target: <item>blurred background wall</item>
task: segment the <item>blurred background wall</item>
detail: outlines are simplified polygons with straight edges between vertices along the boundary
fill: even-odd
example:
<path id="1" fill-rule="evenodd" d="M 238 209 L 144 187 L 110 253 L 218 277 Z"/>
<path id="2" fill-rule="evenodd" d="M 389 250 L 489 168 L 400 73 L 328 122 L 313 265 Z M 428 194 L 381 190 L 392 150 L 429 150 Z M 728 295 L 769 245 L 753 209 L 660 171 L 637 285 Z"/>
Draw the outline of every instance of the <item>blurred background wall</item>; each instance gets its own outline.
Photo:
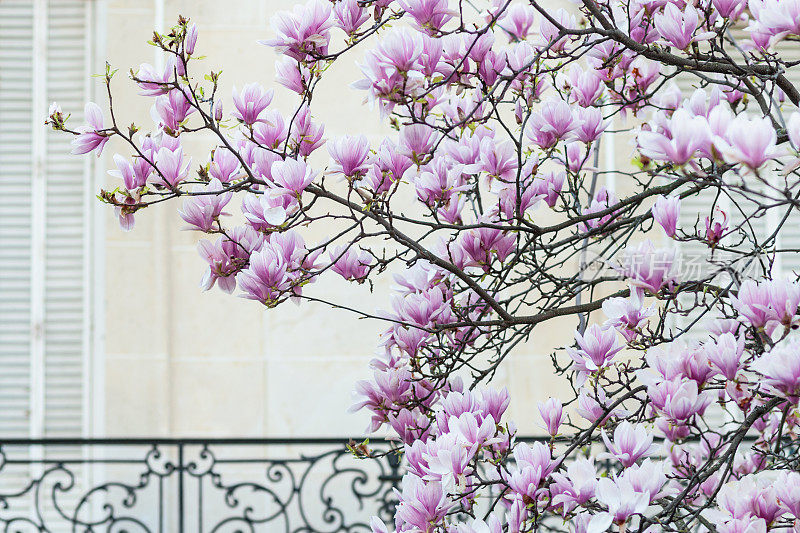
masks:
<path id="1" fill-rule="evenodd" d="M 222 70 L 221 92 L 227 109 L 231 109 L 231 88 L 255 81 L 276 89 L 275 106 L 289 111 L 298 98 L 273 83 L 275 53 L 255 41 L 271 37 L 270 16 L 295 2 L 285 0 L 0 0 L 0 436 L 338 436 L 362 434 L 368 422 L 364 413 L 347 413 L 355 380 L 366 378 L 382 325 L 318 305 L 283 305 L 273 311 L 217 290 L 203 293 L 197 288 L 205 267 L 196 250 L 197 234 L 182 231 L 176 203 L 139 212 L 134 232 L 120 231 L 113 212 L 94 198 L 100 187 L 113 184 L 106 171 L 113 167 L 112 154 L 125 148 L 110 142 L 100 159 L 69 156 L 69 139 L 42 127 L 50 101 L 59 101 L 74 127 L 82 123 L 85 99 L 108 105 L 101 80 L 90 76 L 103 72 L 106 59 L 118 70 L 113 83 L 118 122 L 150 129 L 150 99 L 139 96 L 127 73 L 142 63 L 159 63 L 154 48 L 146 44 L 154 29 L 164 30 L 181 14 L 192 19 L 201 30 L 197 48 L 205 72 Z M 552 375 L 549 355 L 554 347 L 569 342 L 575 324 L 569 320 L 540 329 L 505 362 L 494 383 L 512 391 L 511 417 L 523 433 L 539 433 L 535 404 L 566 386 Z M 313 115 L 326 126 L 326 137 L 363 132 L 376 145 L 383 135 L 394 135 L 349 84 L 361 77 L 356 64 L 363 52 L 356 51 L 329 71 L 313 102 Z M 388 308 L 389 276 L 370 293 L 366 286 L 355 286 L 331 278 L 310 288 L 311 294 L 357 302 L 366 309 Z M 193 169 L 208 157 L 209 139 L 186 137 L 184 150 L 193 157 Z M 629 160 L 630 146 L 606 146 L 601 160 L 606 167 Z"/>

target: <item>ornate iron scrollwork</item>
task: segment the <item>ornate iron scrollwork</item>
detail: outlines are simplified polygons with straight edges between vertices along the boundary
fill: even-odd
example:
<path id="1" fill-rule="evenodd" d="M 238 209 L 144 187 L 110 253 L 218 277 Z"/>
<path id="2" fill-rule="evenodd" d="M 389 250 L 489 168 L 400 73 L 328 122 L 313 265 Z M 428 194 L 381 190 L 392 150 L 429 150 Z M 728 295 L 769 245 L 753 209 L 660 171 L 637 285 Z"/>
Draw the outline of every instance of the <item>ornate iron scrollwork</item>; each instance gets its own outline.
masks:
<path id="1" fill-rule="evenodd" d="M 346 440 L 292 439 L 269 440 L 237 439 L 182 440 L 174 439 L 73 439 L 28 440 L 16 439 L 0 443 L 0 532 L 141 533 L 219 533 L 277 531 L 295 533 L 369 532 L 369 519 L 374 514 L 390 520 L 395 501 L 393 489 L 399 482 L 401 465 L 394 455 L 377 454 L 368 458 L 355 458 L 346 448 Z M 389 443 L 373 440 L 373 449 L 387 451 Z"/>

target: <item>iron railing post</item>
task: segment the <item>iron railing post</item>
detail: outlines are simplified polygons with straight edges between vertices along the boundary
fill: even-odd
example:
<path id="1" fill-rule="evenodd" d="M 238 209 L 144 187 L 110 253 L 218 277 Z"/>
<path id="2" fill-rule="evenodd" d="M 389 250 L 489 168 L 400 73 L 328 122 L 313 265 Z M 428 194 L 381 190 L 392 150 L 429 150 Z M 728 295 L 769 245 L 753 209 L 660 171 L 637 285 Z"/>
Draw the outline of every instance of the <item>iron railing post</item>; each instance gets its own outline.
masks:
<path id="1" fill-rule="evenodd" d="M 178 447 L 178 533 L 184 533 L 184 471 L 185 467 L 184 462 L 184 444 L 179 442 Z"/>

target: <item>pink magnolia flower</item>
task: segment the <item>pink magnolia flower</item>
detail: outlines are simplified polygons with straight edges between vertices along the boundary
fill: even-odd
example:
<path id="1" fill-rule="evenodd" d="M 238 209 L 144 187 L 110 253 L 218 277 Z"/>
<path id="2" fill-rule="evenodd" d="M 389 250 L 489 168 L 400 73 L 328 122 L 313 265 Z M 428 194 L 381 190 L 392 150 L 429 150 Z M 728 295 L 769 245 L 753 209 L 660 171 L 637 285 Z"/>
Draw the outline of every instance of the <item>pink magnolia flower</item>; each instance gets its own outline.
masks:
<path id="1" fill-rule="evenodd" d="M 728 380 L 735 380 L 737 374 L 741 367 L 744 350 L 744 337 L 736 337 L 731 333 L 724 333 L 715 340 L 708 342 L 704 345 L 704 350 L 709 360 L 723 377 Z"/>
<path id="2" fill-rule="evenodd" d="M 367 100 L 371 108 L 378 103 L 382 118 L 388 116 L 396 104 L 404 101 L 406 97 L 415 97 L 424 90 L 425 80 L 424 75 L 416 68 L 421 68 L 420 60 L 422 49 L 422 42 L 418 34 L 401 30 L 397 30 L 387 34 L 376 49 L 369 50 L 365 57 L 365 63 L 359 66 L 365 77 L 353 83 L 352 88 L 367 91 Z"/>
<path id="3" fill-rule="evenodd" d="M 746 319 L 754 328 L 764 328 L 771 319 L 770 307 L 771 301 L 768 281 L 757 282 L 753 280 L 745 280 L 740 286 L 737 295 L 732 298 L 732 303 L 740 315 Z"/>
<path id="4" fill-rule="evenodd" d="M 326 54 L 330 39 L 330 29 L 333 25 L 331 3 L 324 0 L 309 0 L 304 4 L 295 5 L 292 11 L 282 11 L 273 16 L 271 24 L 276 34 L 274 39 L 259 41 L 259 43 L 275 48 L 277 53 L 286 55 L 300 61 L 304 61 L 309 54 Z"/>
<path id="5" fill-rule="evenodd" d="M 538 402 L 538 409 L 549 435 L 556 436 L 562 421 L 563 413 L 562 403 L 558 400 L 551 397 L 545 402 Z"/>
<path id="6" fill-rule="evenodd" d="M 638 133 L 637 140 L 640 152 L 651 158 L 670 162 L 679 165 L 683 165 L 693 159 L 698 151 L 707 146 L 711 140 L 711 134 L 706 117 L 690 115 L 684 108 L 676 110 L 669 123 L 669 134 L 643 130 Z"/>
<path id="7" fill-rule="evenodd" d="M 297 151 L 299 156 L 306 157 L 312 153 L 326 142 L 323 138 L 324 132 L 324 125 L 313 122 L 308 104 L 304 103 L 295 116 L 291 137 L 293 146 Z"/>
<path id="8" fill-rule="evenodd" d="M 400 131 L 399 149 L 401 153 L 417 163 L 421 162 L 433 147 L 436 141 L 434 131 L 430 126 L 423 124 L 413 124 L 403 127 Z"/>
<path id="9" fill-rule="evenodd" d="M 602 305 L 602 309 L 604 313 L 608 318 L 604 325 L 612 327 L 619 331 L 628 342 L 635 340 L 637 336 L 641 334 L 642 328 L 647 324 L 648 318 L 655 313 L 655 309 L 652 305 L 646 308 L 643 307 L 643 303 L 641 297 L 635 292 L 628 298 L 624 298 L 618 297 L 605 300 Z"/>
<path id="10" fill-rule="evenodd" d="M 787 511 L 796 519 L 800 519 L 800 472 L 788 472 L 784 471 L 779 474 L 777 479 L 774 484 L 775 489 L 778 500 L 783 507 Z"/>
<path id="11" fill-rule="evenodd" d="M 252 125 L 261 120 L 259 117 L 264 110 L 269 106 L 272 101 L 274 93 L 272 89 L 266 91 L 257 83 L 252 83 L 245 86 L 239 93 L 234 85 L 232 95 L 235 107 L 234 117 L 245 124 Z"/>
<path id="12" fill-rule="evenodd" d="M 603 94 L 604 90 L 604 86 L 601 79 L 598 75 L 597 71 L 593 69 L 585 70 L 579 65 L 574 65 L 570 70 L 565 81 L 569 84 L 570 90 L 570 101 L 584 108 L 588 108 L 596 103 Z"/>
<path id="13" fill-rule="evenodd" d="M 386 420 L 386 410 L 402 404 L 412 396 L 412 382 L 413 378 L 410 371 L 405 368 L 386 367 L 388 368 L 374 368 L 372 380 L 361 380 L 356 383 L 354 394 L 355 402 L 349 409 L 352 413 L 363 408 L 368 408 L 373 414 L 370 431 L 376 431 Z"/>
<path id="14" fill-rule="evenodd" d="M 773 0 L 750 0 L 747 5 L 753 17 L 747 29 L 751 32 L 751 37 L 758 48 L 765 49 L 776 44 L 788 36 L 800 34 L 800 3 L 794 0 L 785 1 Z"/>
<path id="15" fill-rule="evenodd" d="M 751 118 L 744 114 L 740 114 L 733 119 L 728 126 L 723 139 L 718 140 L 725 160 L 731 163 L 740 163 L 752 170 L 757 170 L 768 161 L 783 154 L 783 150 L 776 146 L 777 140 L 776 133 L 768 117 L 755 117 Z"/>
<path id="16" fill-rule="evenodd" d="M 615 428 L 613 436 L 613 443 L 608 437 L 604 429 L 601 434 L 608 452 L 597 457 L 612 457 L 617 459 L 626 468 L 630 467 L 640 459 L 650 456 L 655 450 L 653 443 L 653 436 L 647 432 L 646 428 L 642 424 L 633 425 L 626 420 L 622 422 Z"/>
<path id="17" fill-rule="evenodd" d="M 535 21 L 535 9 L 529 5 L 521 3 L 515 3 L 510 5 L 502 14 L 500 20 L 500 27 L 509 35 L 509 40 L 516 41 L 521 41 L 527 39 L 531 32 L 531 29 Z"/>
<path id="18" fill-rule="evenodd" d="M 440 285 L 437 285 L 423 292 L 409 294 L 405 296 L 392 295 L 392 305 L 394 312 L 394 316 L 398 321 L 426 327 L 431 325 L 450 321 L 451 314 L 448 297 Z"/>
<path id="19" fill-rule="evenodd" d="M 795 282 L 783 279 L 758 281 L 750 280 L 743 281 L 736 296 L 732 299 L 732 303 L 742 317 L 754 327 L 758 329 L 763 328 L 769 335 L 779 326 L 790 327 L 797 322 L 797 311 L 800 304 L 800 286 Z"/>
<path id="20" fill-rule="evenodd" d="M 313 181 L 317 173 L 302 160 L 287 159 L 273 163 L 271 171 L 275 187 L 272 192 L 273 195 L 284 194 L 298 198 L 301 194 Z"/>
<path id="21" fill-rule="evenodd" d="M 729 18 L 734 20 L 739 18 L 747 6 L 748 2 L 745 0 L 711 0 L 711 3 L 722 18 Z"/>
<path id="22" fill-rule="evenodd" d="M 714 523 L 717 533 L 767 533 L 767 525 L 764 520 L 751 515 L 745 517 L 730 519 L 723 522 Z"/>
<path id="23" fill-rule="evenodd" d="M 387 412 L 386 417 L 388 424 L 398 436 L 401 441 L 406 444 L 419 440 L 427 440 L 430 436 L 428 426 L 429 421 L 425 415 L 418 409 L 410 410 L 404 407 L 397 412 Z"/>
<path id="24" fill-rule="evenodd" d="M 513 44 L 506 52 L 506 57 L 510 71 L 510 75 L 514 76 L 512 84 L 513 89 L 524 96 L 524 101 L 529 105 L 534 99 L 538 99 L 551 84 L 546 78 L 539 76 L 535 76 L 530 72 L 529 65 L 533 63 L 537 53 L 533 46 L 527 42 Z M 518 100 L 518 105 L 515 115 L 518 123 L 522 123 L 522 102 Z"/>
<path id="25" fill-rule="evenodd" d="M 706 240 L 712 247 L 717 245 L 726 234 L 728 230 L 728 218 L 726 213 L 720 207 L 716 206 L 711 216 L 705 217 L 705 222 Z"/>
<path id="26" fill-rule="evenodd" d="M 488 271 L 493 258 L 497 258 L 500 262 L 504 261 L 516 247 L 517 235 L 512 232 L 507 232 L 494 228 L 484 226 L 470 229 L 460 233 L 453 248 L 462 254 L 463 259 L 463 266 L 478 266 Z"/>
<path id="27" fill-rule="evenodd" d="M 165 61 L 162 72 L 157 72 L 154 66 L 147 63 L 141 64 L 135 75 L 137 81 L 137 85 L 142 89 L 140 95 L 153 97 L 167 94 L 172 88 L 175 81 L 176 73 L 180 76 L 184 75 L 183 66 L 178 67 L 176 57 L 170 54 Z"/>
<path id="28" fill-rule="evenodd" d="M 248 141 L 243 141 L 244 146 L 239 147 L 239 154 L 243 157 L 244 161 L 250 168 L 251 173 L 256 177 L 268 183 L 273 183 L 272 172 L 272 165 L 276 162 L 284 160 L 282 156 L 274 151 L 261 149 L 254 144 Z"/>
<path id="29" fill-rule="evenodd" d="M 538 45 L 539 47 L 550 46 L 549 50 L 554 53 L 564 52 L 569 41 L 569 36 L 559 37 L 562 31 L 546 17 L 542 17 L 539 28 L 540 38 Z M 563 8 L 559 8 L 554 12 L 550 13 L 551 17 L 563 27 L 567 29 L 572 29 L 577 28 L 576 18 Z"/>
<path id="30" fill-rule="evenodd" d="M 506 182 L 510 182 L 516 177 L 517 171 L 517 155 L 513 144 L 509 142 L 497 143 L 490 139 L 485 137 L 480 144 L 480 159 L 479 168 L 491 177 L 499 179 Z"/>
<path id="31" fill-rule="evenodd" d="M 788 340 L 780 343 L 753 363 L 752 368 L 764 377 L 766 385 L 774 392 L 789 399 L 796 404 L 800 398 L 800 339 L 794 336 Z"/>
<path id="32" fill-rule="evenodd" d="M 371 172 L 367 177 L 369 182 L 369 186 L 373 192 L 378 193 L 388 192 L 392 184 L 402 179 L 405 173 L 413 164 L 410 158 L 398 151 L 396 146 L 388 139 L 384 139 L 374 156 L 367 161 L 372 165 Z M 370 174 L 375 177 L 371 180 L 369 180 Z"/>
<path id="33" fill-rule="evenodd" d="M 114 198 L 118 205 L 115 206 L 115 211 L 120 227 L 124 231 L 131 231 L 135 225 L 135 218 L 134 213 L 136 209 L 136 205 L 141 201 L 141 192 L 137 189 L 131 191 L 123 191 L 115 193 Z"/>
<path id="34" fill-rule="evenodd" d="M 667 477 L 665 471 L 665 464 L 661 461 L 653 461 L 646 459 L 640 464 L 636 464 L 624 470 L 621 476 L 631 483 L 634 490 L 638 493 L 647 493 L 649 496 L 649 504 L 655 500 L 663 495 L 662 489 L 667 482 Z"/>
<path id="35" fill-rule="evenodd" d="M 291 57 L 286 56 L 281 60 L 275 62 L 275 70 L 276 74 L 275 78 L 277 83 L 298 94 L 303 94 L 309 86 L 312 78 L 309 68 Z"/>
<path id="36" fill-rule="evenodd" d="M 427 441 L 418 469 L 423 471 L 422 479 L 441 483 L 444 490 L 449 493 L 461 491 L 465 485 L 466 477 L 472 474 L 472 469 L 470 465 L 476 450 L 452 432 Z"/>
<path id="37" fill-rule="evenodd" d="M 398 5 L 408 14 L 413 18 L 417 26 L 422 30 L 431 33 L 435 33 L 441 29 L 455 15 L 454 11 L 449 8 L 448 0 L 397 0 Z"/>
<path id="38" fill-rule="evenodd" d="M 593 459 L 584 457 L 578 457 L 568 464 L 565 473 L 555 471 L 552 476 L 554 482 L 551 486 L 551 490 L 554 494 L 552 504 L 557 507 L 563 505 L 563 514 L 569 513 L 578 506 L 586 503 L 596 496 L 597 482 L 597 471 Z"/>
<path id="39" fill-rule="evenodd" d="M 768 285 L 770 308 L 769 314 L 771 319 L 778 324 L 786 328 L 796 326 L 798 319 L 797 313 L 800 306 L 800 286 L 797 282 L 786 279 L 774 279 Z"/>
<path id="40" fill-rule="evenodd" d="M 198 36 L 198 30 L 196 24 L 192 23 L 187 26 L 184 41 L 184 50 L 186 54 L 191 56 L 194 53 Z"/>
<path id="41" fill-rule="evenodd" d="M 679 351 L 680 356 L 679 361 L 682 375 L 696 382 L 699 387 L 703 386 L 715 372 L 709 361 L 705 350 L 698 346 L 689 346 Z"/>
<path id="42" fill-rule="evenodd" d="M 321 265 L 317 263 L 317 259 L 321 253 L 321 250 L 316 250 L 310 254 L 307 249 L 303 237 L 294 228 L 284 232 L 274 232 L 269 235 L 267 245 L 277 250 L 286 263 L 289 270 L 292 281 L 298 281 L 301 277 L 305 281 L 313 282 L 313 278 L 304 277 L 306 272 L 320 267 Z M 301 287 L 294 287 L 293 291 L 299 294 Z"/>
<path id="43" fill-rule="evenodd" d="M 494 85 L 500 75 L 506 69 L 506 57 L 504 53 L 495 52 L 490 50 L 483 58 L 478 65 L 478 74 L 483 81 L 489 86 Z M 480 103 L 478 109 L 486 110 L 487 108 L 484 103 Z M 482 116 L 485 115 L 486 111 L 479 113 L 475 113 L 477 119 Z"/>
<path id="44" fill-rule="evenodd" d="M 96 150 L 98 158 L 111 134 L 104 132 L 103 115 L 98 105 L 92 102 L 87 102 L 84 109 L 86 120 L 86 125 L 80 127 L 76 130 L 80 133 L 71 141 L 72 149 L 71 153 L 77 155 L 85 154 Z"/>
<path id="45" fill-rule="evenodd" d="M 351 180 L 360 178 L 367 171 L 366 161 L 369 154 L 369 143 L 366 137 L 362 135 L 354 136 L 345 135 L 327 143 L 327 149 L 335 163 L 330 168 L 330 173 L 339 174 Z"/>
<path id="46" fill-rule="evenodd" d="M 700 24 L 698 10 L 691 4 L 687 4 L 683 13 L 676 4 L 669 2 L 665 7 L 663 12 L 655 14 L 653 19 L 655 27 L 659 34 L 668 42 L 678 49 L 684 50 L 693 42 L 709 39 L 715 35 L 713 32 L 705 32 L 695 33 Z"/>
<path id="47" fill-rule="evenodd" d="M 190 225 L 190 229 L 196 229 L 201 231 L 208 232 L 212 229 L 214 222 L 223 214 L 222 210 L 229 202 L 233 193 L 229 191 L 225 192 L 222 184 L 217 178 L 212 178 L 207 187 L 197 186 L 194 192 L 199 194 L 196 196 L 190 196 L 185 199 L 183 205 L 183 210 L 178 212 L 182 219 Z"/>
<path id="48" fill-rule="evenodd" d="M 453 164 L 449 157 L 438 157 L 421 168 L 419 174 L 413 179 L 418 199 L 426 205 L 432 208 L 439 204 L 446 203 L 456 194 L 469 189 L 470 185 L 461 182 L 462 166 Z"/>
<path id="49" fill-rule="evenodd" d="M 514 448 L 514 457 L 516 461 L 516 468 L 509 471 L 510 475 L 507 481 L 510 488 L 519 495 L 536 499 L 544 492 L 543 486 L 545 481 L 555 468 L 556 464 L 552 459 L 549 448 L 541 442 L 536 442 L 531 445 L 521 441 Z"/>
<path id="50" fill-rule="evenodd" d="M 212 161 L 209 166 L 209 175 L 223 183 L 229 183 L 241 177 L 242 173 L 242 168 L 239 159 L 228 149 L 224 147 L 217 147 L 213 153 Z"/>
<path id="51" fill-rule="evenodd" d="M 571 347 L 566 349 L 567 353 L 573 360 L 573 369 L 583 376 L 580 381 L 584 381 L 589 374 L 610 366 L 614 357 L 623 347 L 618 341 L 616 330 L 609 328 L 604 328 L 596 324 L 591 324 L 582 335 L 578 330 L 574 335 L 578 345 L 578 349 Z"/>
<path id="52" fill-rule="evenodd" d="M 768 482 L 763 478 L 757 478 L 751 475 L 744 475 L 740 479 L 729 481 L 719 491 L 718 497 L 719 513 L 711 516 L 725 522 L 730 520 L 749 521 L 753 518 L 761 519 L 769 525 L 785 512 L 779 504 L 774 484 Z"/>
<path id="53" fill-rule="evenodd" d="M 624 525 L 632 516 L 644 513 L 649 504 L 649 493 L 636 491 L 629 479 L 623 478 L 600 478 L 597 487 L 597 500 L 608 509 L 593 516 L 587 528 L 587 533 L 600 533 L 607 530 L 613 524 L 617 525 L 621 531 L 624 531 Z"/>
<path id="54" fill-rule="evenodd" d="M 363 282 L 370 269 L 370 267 L 374 262 L 373 257 L 365 251 L 355 252 L 352 247 L 345 248 L 341 247 L 337 247 L 329 252 L 331 261 L 333 262 L 331 269 L 347 280 Z"/>
<path id="55" fill-rule="evenodd" d="M 211 113 L 214 120 L 218 123 L 223 120 L 223 104 L 220 100 L 212 105 Z"/>
<path id="56" fill-rule="evenodd" d="M 510 401 L 509 392 L 505 386 L 501 389 L 486 389 L 481 392 L 479 403 L 479 407 L 485 416 L 491 416 L 494 421 L 500 423 L 503 415 L 509 406 Z"/>
<path id="57" fill-rule="evenodd" d="M 253 125 L 253 139 L 260 144 L 269 148 L 276 150 L 280 149 L 287 138 L 289 133 L 287 125 L 281 113 L 276 110 L 267 110 L 262 115 L 262 119 Z"/>
<path id="58" fill-rule="evenodd" d="M 577 400 L 577 405 L 576 410 L 579 415 L 591 423 L 594 423 L 602 417 L 606 417 L 603 423 L 611 417 L 620 417 L 625 415 L 626 411 L 618 406 L 606 414 L 607 407 L 610 407 L 611 402 L 602 388 L 598 388 L 595 392 L 590 392 L 585 387 L 580 390 Z"/>
<path id="59" fill-rule="evenodd" d="M 689 379 L 681 380 L 675 379 L 671 381 L 664 381 L 648 388 L 648 394 L 653 401 L 654 405 L 668 417 L 670 423 L 684 424 L 697 415 L 702 415 L 713 398 L 704 391 L 699 391 L 697 382 Z M 675 427 L 669 429 L 675 431 Z"/>
<path id="60" fill-rule="evenodd" d="M 117 169 L 108 171 L 109 175 L 122 179 L 126 189 L 131 191 L 145 185 L 152 168 L 146 161 L 144 165 L 140 163 L 133 165 L 125 158 L 119 154 L 115 154 L 113 158 Z M 143 158 L 137 156 L 133 161 L 143 161 Z"/>
<path id="61" fill-rule="evenodd" d="M 239 270 L 239 266 L 228 254 L 223 245 L 223 236 L 213 243 L 205 239 L 198 241 L 198 254 L 208 263 L 209 267 L 201 281 L 200 285 L 203 290 L 210 290 L 217 281 L 219 286 L 224 292 L 231 293 L 235 289 L 236 285 L 235 273 Z"/>
<path id="62" fill-rule="evenodd" d="M 402 478 L 402 492 L 395 490 L 398 500 L 396 511 L 396 520 L 401 524 L 406 524 L 426 533 L 433 531 L 437 524 L 440 523 L 449 510 L 451 505 L 441 483 L 434 481 L 426 482 L 409 472 Z"/>
<path id="63" fill-rule="evenodd" d="M 574 134 L 577 140 L 587 144 L 596 141 L 610 124 L 610 120 L 604 120 L 601 110 L 595 107 L 587 107 L 576 109 L 576 116 L 579 123 L 578 127 L 574 130 Z"/>
<path id="64" fill-rule="evenodd" d="M 462 37 L 464 45 L 464 52 L 467 57 L 479 64 L 490 54 L 495 41 L 494 33 L 490 32 L 486 32 L 481 34 L 475 35 L 464 34 Z M 452 55 L 452 53 L 447 55 Z"/>
<path id="65" fill-rule="evenodd" d="M 636 246 L 631 245 L 626 248 L 624 258 L 620 270 L 634 289 L 640 292 L 647 291 L 656 295 L 663 287 L 671 288 L 677 280 L 676 267 L 674 263 L 675 249 L 655 249 L 652 242 L 648 240 L 643 242 Z"/>
<path id="66" fill-rule="evenodd" d="M 539 111 L 531 114 L 526 131 L 527 137 L 535 144 L 541 148 L 546 149 L 552 147 L 560 140 L 568 138 L 579 125 L 572 112 L 568 103 L 562 100 L 551 100 L 544 103 Z"/>
<path id="67" fill-rule="evenodd" d="M 440 435 L 451 431 L 449 423 L 451 419 L 456 418 L 467 412 L 474 413 L 480 411 L 479 400 L 476 394 L 470 391 L 451 391 L 446 393 L 440 404 L 440 410 L 437 412 L 436 419 L 437 428 Z"/>
<path id="68" fill-rule="evenodd" d="M 241 289 L 244 293 L 243 297 L 261 302 L 268 305 L 272 305 L 291 288 L 291 282 L 287 272 L 287 264 L 280 252 L 273 247 L 266 246 L 250 255 L 249 266 L 238 275 L 237 280 Z"/>
<path id="69" fill-rule="evenodd" d="M 524 179 L 517 183 L 510 183 L 494 182 L 493 191 L 498 195 L 499 203 L 499 209 L 507 220 L 516 219 L 517 213 L 523 218 L 529 210 L 536 208 L 546 195 L 539 193 L 540 189 L 534 185 L 530 179 Z"/>
<path id="70" fill-rule="evenodd" d="M 198 251 L 201 257 L 208 263 L 209 267 L 201 281 L 200 285 L 203 290 L 210 290 L 216 282 L 224 292 L 232 293 L 236 286 L 236 280 L 235 275 L 246 265 L 251 253 L 260 248 L 264 241 L 264 237 L 251 228 L 244 226 L 237 226 L 228 232 L 230 237 L 223 236 L 212 242 L 204 239 L 198 242 Z"/>
<path id="71" fill-rule="evenodd" d="M 188 116 L 196 111 L 186 94 L 180 89 L 173 89 L 166 94 L 157 97 L 153 106 L 152 111 L 153 117 L 155 122 L 159 123 L 164 130 L 168 132 L 178 132 L 181 126 Z"/>
<path id="72" fill-rule="evenodd" d="M 154 183 L 170 188 L 174 188 L 187 177 L 191 163 L 191 157 L 187 161 L 183 157 L 182 148 L 178 147 L 175 151 L 166 146 L 162 146 L 155 155 L 155 159 L 157 174 L 154 179 Z"/>
<path id="73" fill-rule="evenodd" d="M 566 176 L 563 171 L 555 172 L 545 172 L 542 178 L 537 178 L 533 180 L 533 189 L 535 194 L 544 196 L 545 203 L 551 208 L 555 206 L 564 183 Z"/>
<path id="74" fill-rule="evenodd" d="M 356 33 L 361 26 L 370 18 L 369 11 L 359 4 L 358 0 L 342 0 L 333 6 L 333 14 L 337 26 L 349 35 Z"/>
<path id="75" fill-rule="evenodd" d="M 468 523 L 459 523 L 455 524 L 455 529 L 454 533 L 503 533 L 503 526 L 499 518 L 495 514 L 491 514 L 488 518 L 484 519 L 477 518 L 473 519 Z"/>
<path id="76" fill-rule="evenodd" d="M 267 231 L 284 224 L 290 214 L 287 210 L 282 198 L 273 198 L 269 193 L 258 195 L 246 195 L 242 201 L 242 212 L 248 223 L 255 229 L 259 231 Z"/>
<path id="77" fill-rule="evenodd" d="M 677 230 L 677 224 L 680 212 L 681 201 L 679 196 L 666 197 L 662 195 L 657 198 L 655 203 L 651 210 L 654 219 L 663 229 L 668 237 L 674 237 Z"/>
<path id="78" fill-rule="evenodd" d="M 491 415 L 484 416 L 482 413 L 476 413 L 469 411 L 462 413 L 459 417 L 451 416 L 448 425 L 451 434 L 456 436 L 461 445 L 467 447 L 470 455 L 473 456 L 482 446 L 493 443 L 493 438 L 497 431 L 497 423 Z"/>
<path id="79" fill-rule="evenodd" d="M 565 143 L 565 153 L 566 159 L 564 162 L 567 169 L 573 172 L 577 172 L 581 170 L 588 158 L 589 154 L 588 150 L 584 151 L 584 146 L 579 142 L 574 141 Z"/>

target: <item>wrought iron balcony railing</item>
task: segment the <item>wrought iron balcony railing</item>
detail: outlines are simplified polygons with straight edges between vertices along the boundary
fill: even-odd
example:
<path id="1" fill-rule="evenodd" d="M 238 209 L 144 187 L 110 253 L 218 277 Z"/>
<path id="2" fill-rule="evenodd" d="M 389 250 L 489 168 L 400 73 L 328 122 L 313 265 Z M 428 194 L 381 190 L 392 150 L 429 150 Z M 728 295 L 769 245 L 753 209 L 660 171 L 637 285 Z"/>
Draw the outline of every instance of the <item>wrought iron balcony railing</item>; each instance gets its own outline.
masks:
<path id="1" fill-rule="evenodd" d="M 400 467 L 395 455 L 358 459 L 346 450 L 347 439 L 7 439 L 0 441 L 0 531 L 7 532 L 212 533 L 276 531 L 303 532 L 369 531 L 369 518 L 375 514 L 390 519 L 395 499 L 393 488 L 400 482 Z M 388 442 L 372 438 L 369 448 L 386 451 Z"/>

